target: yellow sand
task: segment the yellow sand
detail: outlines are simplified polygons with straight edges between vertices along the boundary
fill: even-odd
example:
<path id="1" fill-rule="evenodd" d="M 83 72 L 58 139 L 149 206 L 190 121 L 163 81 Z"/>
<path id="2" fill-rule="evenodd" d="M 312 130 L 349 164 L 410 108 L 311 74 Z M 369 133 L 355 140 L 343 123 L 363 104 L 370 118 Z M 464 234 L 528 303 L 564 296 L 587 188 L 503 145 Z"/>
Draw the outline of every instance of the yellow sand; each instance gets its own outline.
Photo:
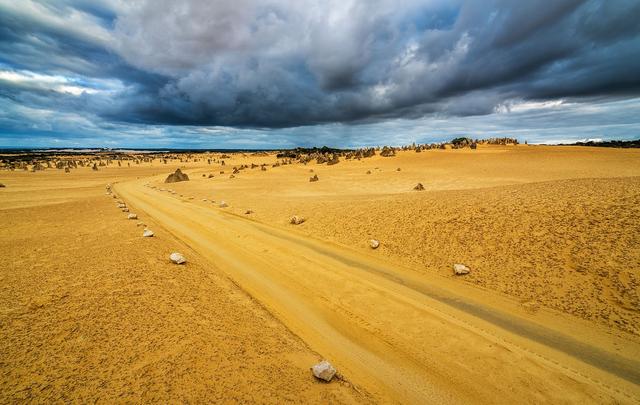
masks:
<path id="1" fill-rule="evenodd" d="M 640 152 L 633 150 L 548 147 L 482 147 L 478 150 L 401 152 L 397 157 L 342 161 L 336 166 L 294 164 L 271 168 L 276 156 L 233 155 L 224 167 L 202 161 L 143 164 L 128 168 L 113 165 L 94 172 L 84 167 L 69 174 L 53 169 L 38 173 L 0 172 L 0 198 L 1 250 L 7 257 L 2 273 L 0 348 L 2 367 L 1 393 L 3 400 L 138 400 L 298 402 L 578 402 L 632 402 L 640 397 L 635 362 L 639 355 L 640 176 Z M 115 200 L 104 195 L 104 183 L 116 181 L 115 190 L 156 234 L 155 239 L 141 239 L 142 230 L 115 207 Z M 320 358 L 330 358 L 346 380 L 323 385 L 312 379 L 307 368 Z M 161 181 L 179 165 L 192 181 L 165 185 Z M 189 257 L 188 266 L 178 268 L 168 263 L 167 255 L 176 249 Z M 233 165 L 269 162 L 268 170 L 246 169 L 229 179 Z M 471 275 L 453 278 L 451 264 L 464 263 L 472 268 Z M 301 226 L 289 225 L 288 218 L 295 214 L 307 218 Z M 382 242 L 375 252 L 367 246 L 372 237 Z M 500 319 L 511 320 L 522 329 L 502 325 Z M 411 190 L 420 181 L 426 191 Z M 175 189 L 175 196 L 158 188 Z M 231 207 L 218 208 L 221 199 Z M 321 180 L 308 182 L 313 173 Z"/>

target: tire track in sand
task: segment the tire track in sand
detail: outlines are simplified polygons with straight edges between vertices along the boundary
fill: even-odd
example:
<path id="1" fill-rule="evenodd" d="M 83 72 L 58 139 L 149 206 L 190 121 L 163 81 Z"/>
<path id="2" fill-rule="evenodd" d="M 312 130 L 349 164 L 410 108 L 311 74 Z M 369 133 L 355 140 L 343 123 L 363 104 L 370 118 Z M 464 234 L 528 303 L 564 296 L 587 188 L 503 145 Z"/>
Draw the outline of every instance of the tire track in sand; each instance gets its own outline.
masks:
<path id="1" fill-rule="evenodd" d="M 616 393 L 605 389 L 606 385 L 593 386 L 594 378 L 568 368 L 560 362 L 538 354 L 529 347 L 520 348 L 503 336 L 496 336 L 478 323 L 461 320 L 456 311 L 464 313 L 509 332 L 573 357 L 625 380 L 636 386 L 640 381 L 640 363 L 611 353 L 555 331 L 485 306 L 378 262 L 368 257 L 223 212 L 215 208 L 182 201 L 142 186 L 140 181 L 115 186 L 122 197 L 163 224 L 173 234 L 188 243 L 263 304 L 312 347 L 333 361 L 345 375 L 382 398 L 394 398 L 403 402 L 442 401 L 446 402 L 489 401 L 498 393 L 519 401 L 529 393 L 517 389 L 523 380 L 545 384 L 545 399 L 609 399 Z M 528 358 L 523 367 L 523 356 Z"/>

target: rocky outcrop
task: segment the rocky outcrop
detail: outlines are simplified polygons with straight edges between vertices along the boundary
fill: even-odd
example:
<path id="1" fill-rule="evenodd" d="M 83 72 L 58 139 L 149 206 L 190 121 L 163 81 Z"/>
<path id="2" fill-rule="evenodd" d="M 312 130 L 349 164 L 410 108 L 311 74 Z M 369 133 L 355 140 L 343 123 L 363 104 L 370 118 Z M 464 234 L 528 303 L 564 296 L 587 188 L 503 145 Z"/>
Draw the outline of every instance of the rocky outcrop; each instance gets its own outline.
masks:
<path id="1" fill-rule="evenodd" d="M 166 178 L 165 183 L 172 183 L 184 181 L 189 181 L 189 178 L 187 174 L 180 172 L 182 171 L 178 168 L 175 172 L 171 174 Z"/>
<path id="2" fill-rule="evenodd" d="M 380 156 L 385 157 L 391 157 L 395 156 L 395 151 L 393 148 L 386 146 L 385 145 L 381 151 Z"/>
<path id="3" fill-rule="evenodd" d="M 339 158 L 337 154 L 334 154 L 331 159 L 327 162 L 327 165 L 334 165 L 340 162 Z"/>

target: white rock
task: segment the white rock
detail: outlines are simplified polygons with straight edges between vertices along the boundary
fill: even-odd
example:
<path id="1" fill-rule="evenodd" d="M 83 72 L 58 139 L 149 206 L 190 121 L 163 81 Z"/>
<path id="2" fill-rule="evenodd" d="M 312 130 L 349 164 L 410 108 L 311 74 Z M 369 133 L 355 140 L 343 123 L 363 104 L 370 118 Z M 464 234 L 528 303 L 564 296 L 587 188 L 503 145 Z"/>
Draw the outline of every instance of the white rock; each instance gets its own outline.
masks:
<path id="1" fill-rule="evenodd" d="M 305 221 L 305 219 L 306 218 L 295 215 L 290 218 L 290 224 L 298 225 L 304 223 Z"/>
<path id="2" fill-rule="evenodd" d="M 128 208 L 124 208 L 123 207 L 122 212 L 129 212 L 129 209 Z"/>
<path id="3" fill-rule="evenodd" d="M 147 229 L 146 228 L 143 232 L 143 237 L 153 237 L 154 235 L 154 234 L 151 230 Z"/>
<path id="4" fill-rule="evenodd" d="M 181 264 L 186 263 L 186 260 L 182 254 L 175 252 L 170 255 L 170 259 L 173 263 L 177 264 Z"/>
<path id="5" fill-rule="evenodd" d="M 377 249 L 379 247 L 380 243 L 378 240 L 372 239 L 370 241 L 370 247 L 373 249 Z"/>
<path id="6" fill-rule="evenodd" d="M 470 273 L 470 268 L 462 264 L 454 264 L 453 266 L 453 270 L 455 275 L 464 275 Z"/>
<path id="7" fill-rule="evenodd" d="M 118 208 L 126 208 L 126 204 L 122 203 L 118 203 Z"/>
<path id="8" fill-rule="evenodd" d="M 323 361 L 315 365 L 311 368 L 313 375 L 317 378 L 329 382 L 335 376 L 336 372 L 335 368 L 327 361 L 323 359 Z"/>
<path id="9" fill-rule="evenodd" d="M 130 220 L 137 219 L 137 214 L 131 213 L 130 213 L 127 218 Z"/>
<path id="10" fill-rule="evenodd" d="M 225 201 L 221 201 L 219 204 L 219 207 L 224 208 L 224 207 L 228 207 L 228 205 Z"/>

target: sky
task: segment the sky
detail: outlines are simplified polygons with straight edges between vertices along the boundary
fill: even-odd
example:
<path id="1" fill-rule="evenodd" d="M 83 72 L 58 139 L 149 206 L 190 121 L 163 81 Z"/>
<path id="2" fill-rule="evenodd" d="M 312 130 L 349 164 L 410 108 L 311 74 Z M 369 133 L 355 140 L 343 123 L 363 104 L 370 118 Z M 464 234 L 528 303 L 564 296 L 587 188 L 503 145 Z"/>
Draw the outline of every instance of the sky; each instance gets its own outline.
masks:
<path id="1" fill-rule="evenodd" d="M 512 137 L 531 143 L 557 143 L 591 139 L 639 139 L 640 131 L 640 0 L 556 0 L 547 2 L 527 0 L 302 0 L 180 0 L 0 0 L 0 147 L 249 148 L 286 148 L 300 146 L 354 147 L 439 142 L 466 135 L 473 138 Z"/>

